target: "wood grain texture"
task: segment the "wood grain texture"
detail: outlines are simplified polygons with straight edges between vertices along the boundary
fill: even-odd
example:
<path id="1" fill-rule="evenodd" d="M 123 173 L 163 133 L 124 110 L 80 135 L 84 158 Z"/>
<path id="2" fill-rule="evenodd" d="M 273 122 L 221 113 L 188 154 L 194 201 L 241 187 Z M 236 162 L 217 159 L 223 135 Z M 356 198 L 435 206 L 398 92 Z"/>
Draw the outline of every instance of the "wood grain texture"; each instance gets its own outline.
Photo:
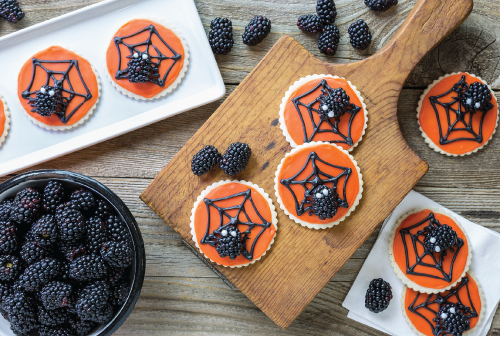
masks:
<path id="1" fill-rule="evenodd" d="M 421 59 L 467 17 L 472 10 L 472 0 L 436 1 L 421 0 L 415 4 L 406 21 L 391 40 L 376 55 L 361 61 L 342 65 L 326 63 L 314 57 L 291 37 L 283 36 L 256 67 L 156 178 L 140 197 L 187 241 L 191 239 L 189 218 L 192 206 L 197 197 L 210 183 L 224 179 L 222 172 L 213 172 L 201 178 L 192 175 L 189 170 L 191 157 L 208 142 L 220 149 L 235 141 L 247 143 L 252 149 L 253 155 L 246 170 L 234 178 L 254 182 L 271 194 L 274 186 L 273 176 L 279 162 L 290 148 L 278 128 L 277 109 L 285 92 L 297 79 L 312 74 L 334 74 L 348 79 L 363 93 L 369 114 L 368 130 L 361 144 L 353 153 L 362 173 L 364 184 L 363 200 L 354 213 L 339 226 L 323 231 L 310 230 L 295 224 L 279 209 L 278 214 L 279 229 L 276 241 L 264 260 L 247 268 L 233 269 L 216 266 L 217 270 L 239 289 L 279 326 L 285 328 L 290 324 L 343 265 L 382 220 L 386 217 L 427 171 L 427 166 L 407 145 L 401 136 L 396 118 L 398 98 L 407 77 Z M 297 255 L 296 247 L 301 247 L 301 252 Z"/>
<path id="2" fill-rule="evenodd" d="M 135 309 L 115 335 L 227 335 L 231 334 L 292 335 L 376 335 L 381 333 L 347 318 L 347 312 L 341 304 L 379 232 L 374 232 L 288 329 L 282 331 L 240 292 L 231 290 L 181 244 L 181 238 L 137 197 L 141 192 L 221 104 L 221 100 L 216 102 L 36 167 L 68 169 L 91 176 L 109 186 L 123 198 L 137 219 L 144 237 L 147 251 L 147 271 L 143 292 Z M 500 88 L 499 48 L 500 24 L 500 0 L 474 0 L 474 11 L 467 20 L 430 52 L 409 76 L 398 102 L 398 120 L 403 136 L 413 150 L 430 165 L 429 171 L 417 185 L 416 190 L 458 213 L 479 224 L 500 232 L 500 174 L 498 170 L 500 163 L 500 140 L 497 136 L 479 153 L 459 159 L 448 158 L 433 151 L 425 144 L 417 128 L 415 114 L 418 98 L 424 87 L 443 74 L 455 71 L 470 71 L 492 83 L 495 90 Z M 316 37 L 300 32 L 294 24 L 298 16 L 314 12 L 315 0 L 194 0 L 208 34 L 210 22 L 215 16 L 227 16 L 233 21 L 236 45 L 230 55 L 216 57 L 229 95 L 284 33 L 294 37 L 318 58 L 333 63 L 349 62 L 364 59 L 378 50 L 392 37 L 416 1 L 412 0 L 400 0 L 398 5 L 385 13 L 377 13 L 367 10 L 362 0 L 337 0 L 337 22 L 341 35 L 339 50 L 335 57 L 326 57 L 318 52 Z M 27 16 L 16 26 L 0 20 L 0 36 L 34 24 L 97 2 L 97 0 L 19 0 Z M 273 21 L 273 31 L 261 45 L 254 47 L 243 46 L 240 36 L 249 20 L 256 14 L 267 15 Z M 374 36 L 374 42 L 368 50 L 360 52 L 350 47 L 347 29 L 350 23 L 361 18 L 368 23 Z M 497 311 L 489 335 L 500 335 L 500 317 Z"/>

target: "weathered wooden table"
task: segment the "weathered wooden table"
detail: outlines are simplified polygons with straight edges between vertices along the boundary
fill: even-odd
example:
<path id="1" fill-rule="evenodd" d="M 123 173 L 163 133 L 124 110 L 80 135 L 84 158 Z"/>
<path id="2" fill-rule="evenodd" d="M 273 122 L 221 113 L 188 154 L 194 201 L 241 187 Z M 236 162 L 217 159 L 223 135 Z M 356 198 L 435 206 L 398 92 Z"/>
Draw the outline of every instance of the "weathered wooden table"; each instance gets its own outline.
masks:
<path id="1" fill-rule="evenodd" d="M 141 296 L 132 314 L 116 334 L 121 335 L 159 335 L 204 334 L 228 335 L 238 334 L 361 335 L 380 334 L 380 332 L 346 318 L 347 312 L 341 305 L 377 236 L 378 230 L 366 241 L 340 271 L 287 330 L 282 331 L 237 290 L 231 290 L 209 269 L 184 247 L 179 236 L 137 198 L 142 191 L 223 101 L 219 101 L 36 167 L 72 170 L 95 178 L 110 187 L 126 202 L 140 225 L 146 247 L 147 259 L 146 276 Z M 500 135 L 495 135 L 492 141 L 480 152 L 464 158 L 449 158 L 432 151 L 424 142 L 418 130 L 415 114 L 418 98 L 425 87 L 440 75 L 455 71 L 472 72 L 488 81 L 496 91 L 497 99 L 500 98 L 500 0 L 476 0 L 473 13 L 462 25 L 425 58 L 409 78 L 399 100 L 398 116 L 404 138 L 417 153 L 430 164 L 430 170 L 417 186 L 416 190 L 469 219 L 493 230 L 500 232 Z M 337 24 L 341 33 L 341 44 L 335 57 L 326 57 L 320 54 L 316 46 L 316 37 L 302 33 L 295 25 L 298 15 L 314 13 L 315 0 L 195 0 L 207 33 L 212 19 L 217 16 L 225 16 L 233 20 L 235 45 L 230 55 L 216 57 L 229 95 L 283 33 L 294 36 L 314 54 L 330 62 L 349 62 L 363 58 L 378 50 L 392 35 L 403 21 L 415 0 L 400 0 L 399 5 L 385 13 L 379 14 L 370 11 L 361 0 L 337 0 Z M 27 16 L 17 26 L 0 20 L 0 36 L 94 3 L 99 0 L 19 0 Z M 253 47 L 247 47 L 240 40 L 245 26 L 254 15 L 264 15 L 272 20 L 272 33 L 263 43 Z M 370 26 L 374 39 L 371 48 L 362 52 L 356 51 L 350 46 L 347 31 L 349 24 L 362 17 Z M 500 334 L 500 317 L 497 313 L 490 331 L 491 336 Z"/>

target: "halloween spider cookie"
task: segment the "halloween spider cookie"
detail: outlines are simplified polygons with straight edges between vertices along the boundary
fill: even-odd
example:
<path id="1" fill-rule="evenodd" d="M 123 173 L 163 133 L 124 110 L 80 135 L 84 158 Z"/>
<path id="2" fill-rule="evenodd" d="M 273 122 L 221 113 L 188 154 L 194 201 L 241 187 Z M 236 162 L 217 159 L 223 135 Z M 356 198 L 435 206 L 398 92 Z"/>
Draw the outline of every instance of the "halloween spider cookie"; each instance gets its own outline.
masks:
<path id="1" fill-rule="evenodd" d="M 361 94 L 351 82 L 337 76 L 327 75 L 310 75 L 300 79 L 290 87 L 282 101 L 280 108 L 280 126 L 285 137 L 292 147 L 314 141 L 331 142 L 350 152 L 361 140 L 367 126 L 368 114 Z"/>
<path id="2" fill-rule="evenodd" d="M 491 89 L 484 80 L 468 73 L 463 72 L 446 75 L 435 81 L 425 90 L 420 99 L 417 110 L 417 117 L 422 135 L 428 145 L 435 151 L 451 156 L 461 156 L 470 154 L 477 151 L 486 145 L 495 132 L 499 117 L 497 101 Z"/>
<path id="3" fill-rule="evenodd" d="M 10 115 L 9 110 L 7 104 L 1 95 L 0 96 L 0 148 L 1 146 L 5 140 L 9 132 L 10 126 Z"/>
<path id="4" fill-rule="evenodd" d="M 332 227 L 338 224 L 348 216 L 356 207 L 359 203 L 363 189 L 362 176 L 355 160 L 347 151 L 334 144 L 323 142 L 312 142 L 298 146 L 285 156 L 277 168 L 275 179 L 275 191 L 280 206 L 289 217 L 300 225 L 316 229 L 323 229 Z"/>
<path id="5" fill-rule="evenodd" d="M 480 324 L 484 316 L 485 304 L 485 299 L 481 286 L 472 273 L 468 272 L 460 282 L 454 288 L 435 294 L 430 294 L 420 293 L 405 286 L 402 293 L 402 297 L 401 301 L 403 314 L 408 324 L 417 335 L 430 336 L 469 335 L 474 333 L 474 328 Z"/>
<path id="6" fill-rule="evenodd" d="M 18 96 L 22 106 L 26 112 L 28 117 L 32 122 L 45 129 L 60 131 L 69 129 L 85 122 L 95 110 L 100 97 L 100 80 L 93 66 L 83 57 L 71 51 L 59 46 L 52 46 L 37 53 L 26 62 L 21 69 L 18 79 Z"/>
<path id="7" fill-rule="evenodd" d="M 122 93 L 130 97 L 141 100 L 150 100 L 158 98 L 167 94 L 173 90 L 179 85 L 186 73 L 189 62 L 189 54 L 187 45 L 179 31 L 169 24 L 161 20 L 134 19 L 121 26 L 111 40 L 106 55 L 107 75 L 114 87 Z"/>
<path id="8" fill-rule="evenodd" d="M 472 256 L 472 249 L 465 231 L 460 224 L 452 215 L 441 209 L 415 209 L 400 217 L 394 226 L 389 239 L 389 257 L 393 268 L 396 274 L 408 287 L 423 293 L 439 293 L 457 285 L 469 269 Z"/>
<path id="9" fill-rule="evenodd" d="M 213 262 L 226 267 L 242 267 L 257 262 L 270 248 L 276 235 L 277 227 L 277 216 L 274 205 L 266 192 L 256 185 L 245 181 L 228 180 L 217 182 L 206 188 L 197 199 L 192 210 L 191 221 L 191 233 L 198 250 Z"/>

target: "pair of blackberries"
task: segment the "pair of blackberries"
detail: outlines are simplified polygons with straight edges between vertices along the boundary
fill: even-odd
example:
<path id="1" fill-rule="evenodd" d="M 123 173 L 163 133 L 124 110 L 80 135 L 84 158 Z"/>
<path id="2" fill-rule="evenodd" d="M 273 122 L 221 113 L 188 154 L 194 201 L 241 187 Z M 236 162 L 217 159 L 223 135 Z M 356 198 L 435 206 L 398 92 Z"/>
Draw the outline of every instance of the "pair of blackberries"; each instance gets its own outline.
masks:
<path id="1" fill-rule="evenodd" d="M 8 21 L 12 23 L 16 23 L 20 20 L 25 16 L 24 12 L 21 9 L 17 1 L 15 0 L 0 0 L 0 16 Z"/>
<path id="2" fill-rule="evenodd" d="M 234 44 L 232 23 L 230 19 L 217 17 L 211 22 L 209 36 L 209 42 L 214 54 L 220 54 L 225 55 L 230 52 Z M 261 43 L 268 35 L 271 30 L 271 21 L 263 16 L 255 16 L 246 27 L 242 37 L 244 44 L 251 46 Z"/>
<path id="3" fill-rule="evenodd" d="M 195 175 L 200 176 L 207 173 L 218 164 L 223 171 L 228 175 L 233 176 L 245 169 L 251 155 L 251 148 L 245 143 L 236 142 L 231 144 L 228 148 L 225 154 L 221 156 L 219 152 L 214 146 L 208 145 L 197 153 L 194 156 L 191 162 L 191 170 Z"/>

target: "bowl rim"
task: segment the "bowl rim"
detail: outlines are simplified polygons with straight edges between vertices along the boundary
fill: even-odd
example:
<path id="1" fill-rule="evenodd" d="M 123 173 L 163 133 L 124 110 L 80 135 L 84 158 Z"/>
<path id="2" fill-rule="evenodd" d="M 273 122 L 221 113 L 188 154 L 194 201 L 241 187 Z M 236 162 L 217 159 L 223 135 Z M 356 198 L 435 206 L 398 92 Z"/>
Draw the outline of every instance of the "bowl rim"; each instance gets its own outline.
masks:
<path id="1" fill-rule="evenodd" d="M 142 237 L 139 227 L 134 217 L 129 209 L 123 201 L 110 189 L 103 184 L 94 179 L 78 173 L 70 171 L 53 169 L 47 169 L 45 170 L 35 170 L 19 174 L 5 181 L 0 184 L 0 194 L 16 187 L 21 184 L 43 180 L 56 180 L 69 181 L 83 186 L 97 193 L 105 199 L 116 209 L 118 214 L 127 225 L 131 233 L 134 246 L 135 256 L 135 270 L 130 292 L 127 300 L 111 321 L 102 328 L 97 335 L 111 335 L 124 323 L 132 311 L 140 295 L 145 275 L 145 269 L 146 263 L 144 243 Z"/>

